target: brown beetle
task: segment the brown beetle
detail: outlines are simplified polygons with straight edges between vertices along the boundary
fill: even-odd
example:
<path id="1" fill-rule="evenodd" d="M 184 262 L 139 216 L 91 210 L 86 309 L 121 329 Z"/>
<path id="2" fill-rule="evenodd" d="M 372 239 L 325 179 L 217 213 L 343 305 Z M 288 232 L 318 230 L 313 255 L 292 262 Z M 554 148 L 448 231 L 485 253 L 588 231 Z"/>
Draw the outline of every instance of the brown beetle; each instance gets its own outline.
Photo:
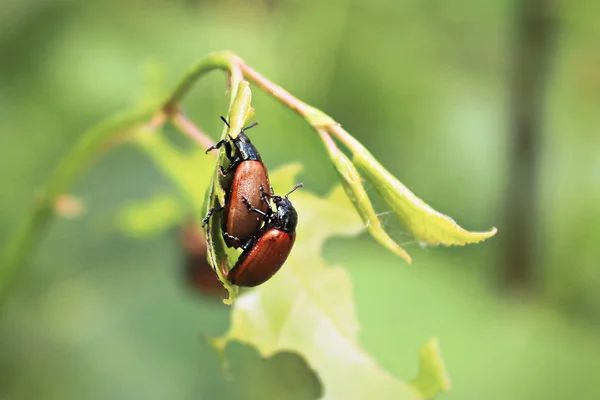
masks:
<path id="1" fill-rule="evenodd" d="M 241 246 L 244 250 L 233 268 L 228 272 L 227 279 L 232 283 L 239 286 L 252 287 L 260 285 L 272 277 L 283 265 L 290 253 L 295 241 L 298 218 L 297 212 L 287 196 L 303 185 L 298 183 L 294 188 L 283 197 L 263 193 L 263 197 L 270 197 L 276 205 L 275 213 L 269 206 L 267 213 L 252 206 L 248 199 L 242 198 L 248 210 L 263 216 L 266 222 L 265 226 L 261 229 L 258 235 L 251 237 Z"/>
<path id="2" fill-rule="evenodd" d="M 268 189 L 272 191 L 266 166 L 262 160 L 258 151 L 244 132 L 259 123 L 256 122 L 242 129 L 236 139 L 225 139 L 210 147 L 207 152 L 225 145 L 226 149 L 226 154 L 230 161 L 230 163 L 226 170 L 220 167 L 222 175 L 227 178 L 222 185 L 226 191 L 225 207 L 210 209 L 202 224 L 207 223 L 213 212 L 225 210 L 222 227 L 224 240 L 228 247 L 238 248 L 253 235 L 259 231 L 263 221 L 263 215 L 268 209 L 268 204 L 262 200 L 262 193 Z M 252 213 L 244 203 L 243 198 L 256 205 L 263 214 Z M 221 117 L 225 124 L 229 125 L 225 118 Z M 233 177 L 229 176 L 233 171 Z"/>

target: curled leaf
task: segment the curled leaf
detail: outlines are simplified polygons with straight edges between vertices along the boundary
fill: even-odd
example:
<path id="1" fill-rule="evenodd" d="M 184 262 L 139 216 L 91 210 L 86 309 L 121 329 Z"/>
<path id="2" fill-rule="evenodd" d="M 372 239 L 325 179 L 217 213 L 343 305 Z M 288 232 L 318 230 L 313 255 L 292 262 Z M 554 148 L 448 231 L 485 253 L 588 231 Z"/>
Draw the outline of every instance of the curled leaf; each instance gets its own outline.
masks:
<path id="1" fill-rule="evenodd" d="M 367 230 L 372 237 L 383 246 L 397 255 L 405 259 L 408 263 L 412 262 L 411 258 L 405 250 L 401 247 L 385 232 L 362 183 L 362 178 L 358 171 L 349 159 L 331 142 L 326 146 L 329 151 L 330 157 L 340 177 L 345 192 L 363 221 Z M 321 132 L 322 135 L 327 133 Z"/>
<path id="2" fill-rule="evenodd" d="M 221 226 L 223 215 L 219 212 L 215 212 L 209 220 L 205 228 L 208 248 L 208 259 L 211 266 L 229 293 L 229 298 L 223 301 L 226 304 L 232 304 L 238 292 L 238 287 L 229 283 L 226 277 L 229 266 L 227 251 L 222 235 Z M 248 82 L 244 81 L 240 81 L 237 87 L 229 112 L 229 128 L 224 127 L 223 137 L 229 136 L 235 138 L 244 126 L 248 118 L 253 115 L 254 111 L 251 105 L 252 94 Z M 219 209 L 225 206 L 225 190 L 222 185 L 221 174 L 219 167 L 224 165 L 226 161 L 225 147 L 221 147 L 218 152 L 217 159 L 206 199 L 206 209 Z"/>
<path id="3" fill-rule="evenodd" d="M 228 305 L 232 305 L 240 289 L 236 286 L 231 284 L 227 279 L 227 272 L 229 268 L 228 257 L 224 241 L 221 233 L 222 213 L 214 213 L 206 226 L 206 234 L 208 253 L 208 259 L 211 266 L 227 291 L 230 296 L 222 301 Z"/>
<path id="4" fill-rule="evenodd" d="M 254 114 L 254 110 L 251 106 L 251 100 L 252 96 L 248 81 L 239 82 L 237 91 L 229 113 L 229 122 L 230 128 L 228 129 L 230 138 L 235 139 L 250 117 L 251 118 Z"/>
<path id="5" fill-rule="evenodd" d="M 419 241 L 431 244 L 462 245 L 480 242 L 492 236 L 498 231 L 495 227 L 486 232 L 471 232 L 462 228 L 451 218 L 433 209 L 414 194 L 391 174 L 363 147 L 360 151 L 354 151 L 353 161 L 360 168 L 367 180 L 371 182 L 384 201 L 389 205 L 407 230 Z"/>
<path id="6" fill-rule="evenodd" d="M 410 384 L 421 392 L 426 399 L 432 399 L 441 391 L 449 391 L 451 384 L 443 362 L 439 348 L 439 343 L 438 339 L 434 337 L 427 341 L 425 345 L 421 348 L 420 353 L 419 374 Z"/>

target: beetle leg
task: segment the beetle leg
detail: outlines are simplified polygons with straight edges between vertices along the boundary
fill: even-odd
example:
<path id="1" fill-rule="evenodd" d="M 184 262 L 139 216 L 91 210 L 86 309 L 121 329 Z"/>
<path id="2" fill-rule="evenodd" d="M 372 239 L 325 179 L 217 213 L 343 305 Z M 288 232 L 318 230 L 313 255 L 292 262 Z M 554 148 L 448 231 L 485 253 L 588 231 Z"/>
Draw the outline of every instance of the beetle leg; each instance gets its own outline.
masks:
<path id="1" fill-rule="evenodd" d="M 225 206 L 220 206 L 222 207 L 214 207 L 208 210 L 207 214 L 205 217 L 202 221 L 202 227 L 204 227 L 207 223 L 213 213 L 221 211 L 225 209 Z"/>
<path id="2" fill-rule="evenodd" d="M 255 246 L 254 245 L 256 241 L 256 237 L 254 236 L 250 236 L 244 243 L 240 245 L 240 246 L 244 252 L 251 248 Z M 239 239 L 238 240 L 239 242 Z"/>
<path id="3" fill-rule="evenodd" d="M 224 144 L 228 144 L 229 139 L 224 139 L 218 142 L 214 145 L 210 147 L 206 150 L 205 154 L 209 154 L 207 153 L 211 151 L 211 150 L 218 149 Z"/>
<path id="4" fill-rule="evenodd" d="M 268 198 L 268 196 L 265 191 L 263 185 L 261 185 L 260 188 L 260 194 L 261 198 L 267 205 L 270 211 L 270 204 Z"/>
<path id="5" fill-rule="evenodd" d="M 239 157 L 235 157 L 230 161 L 230 165 L 226 168 L 225 169 L 221 167 L 221 172 L 223 175 L 227 175 L 228 174 L 238 166 L 241 160 Z"/>
<path id="6" fill-rule="evenodd" d="M 273 214 L 273 210 L 270 203 L 269 198 L 271 197 L 264 191 L 264 187 L 262 184 L 260 188 L 260 193 L 262 200 L 266 203 L 267 207 L 267 211 L 266 214 L 268 214 L 269 218 Z"/>
<path id="7" fill-rule="evenodd" d="M 242 196 L 242 199 L 245 205 L 247 206 L 248 210 L 255 212 L 267 218 L 269 217 L 269 215 L 262 211 L 252 206 L 249 201 L 245 196 Z"/>
<path id="8" fill-rule="evenodd" d="M 205 151 L 205 154 L 213 150 L 218 149 L 222 146 L 225 145 L 226 151 L 226 155 L 229 159 L 233 159 L 234 157 L 234 150 L 231 145 L 229 139 L 227 138 L 228 139 L 223 139 L 218 142 L 210 147 Z"/>
<path id="9" fill-rule="evenodd" d="M 238 237 L 232 235 L 226 232 L 222 232 L 222 234 L 223 238 L 227 240 L 227 239 L 232 240 L 238 243 L 238 247 L 242 247 L 243 245 L 241 241 Z"/>

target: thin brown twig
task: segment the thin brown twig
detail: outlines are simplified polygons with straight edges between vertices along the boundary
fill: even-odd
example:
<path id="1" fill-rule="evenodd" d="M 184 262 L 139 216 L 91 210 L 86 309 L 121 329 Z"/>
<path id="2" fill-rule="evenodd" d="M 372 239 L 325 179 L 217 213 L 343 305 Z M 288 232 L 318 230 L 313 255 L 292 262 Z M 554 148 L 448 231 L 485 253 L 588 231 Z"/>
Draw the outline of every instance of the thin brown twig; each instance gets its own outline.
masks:
<path id="1" fill-rule="evenodd" d="M 182 132 L 186 134 L 204 148 L 208 148 L 214 145 L 214 141 L 209 137 L 201 130 L 181 111 L 177 111 L 171 119 L 171 122 Z"/>
<path id="2" fill-rule="evenodd" d="M 263 76 L 240 59 L 238 58 L 235 64 L 239 66 L 245 77 L 265 91 L 272 95 L 292 109 L 300 115 L 306 117 L 307 115 L 313 108 L 303 102 L 281 87 L 275 84 Z"/>

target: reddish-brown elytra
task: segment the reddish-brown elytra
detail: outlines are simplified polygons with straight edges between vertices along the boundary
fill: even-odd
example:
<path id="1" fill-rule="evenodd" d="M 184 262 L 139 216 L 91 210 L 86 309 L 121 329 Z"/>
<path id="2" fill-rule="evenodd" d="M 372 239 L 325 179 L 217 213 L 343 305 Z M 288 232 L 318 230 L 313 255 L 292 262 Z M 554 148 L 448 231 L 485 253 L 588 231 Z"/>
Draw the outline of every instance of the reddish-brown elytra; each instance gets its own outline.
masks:
<path id="1" fill-rule="evenodd" d="M 239 286 L 252 287 L 260 285 L 272 277 L 283 265 L 290 253 L 295 241 L 298 218 L 297 212 L 287 196 L 303 185 L 298 183 L 294 188 L 283 197 L 271 195 L 264 193 L 263 196 L 271 198 L 277 207 L 274 213 L 269 205 L 267 213 L 253 207 L 247 199 L 243 200 L 249 210 L 263 216 L 266 222 L 264 227 L 260 231 L 258 235 L 249 238 L 242 247 L 243 251 L 233 268 L 228 272 L 227 279 L 232 283 Z"/>
<path id="2" fill-rule="evenodd" d="M 229 178 L 222 183 L 226 192 L 225 207 L 211 209 L 203 221 L 205 225 L 213 212 L 225 210 L 222 227 L 224 240 L 228 247 L 238 248 L 252 236 L 257 234 L 263 222 L 263 215 L 268 210 L 268 203 L 263 200 L 261 193 L 271 189 L 267 169 L 261 158 L 259 152 L 244 132 L 259 123 L 255 122 L 241 130 L 236 139 L 225 139 L 210 147 L 207 152 L 225 145 L 226 149 L 226 154 L 230 161 L 229 165 L 226 169 L 220 168 L 222 175 Z M 244 203 L 244 198 L 256 205 L 263 214 L 252 213 Z M 225 118 L 221 117 L 225 124 L 229 125 Z"/>

